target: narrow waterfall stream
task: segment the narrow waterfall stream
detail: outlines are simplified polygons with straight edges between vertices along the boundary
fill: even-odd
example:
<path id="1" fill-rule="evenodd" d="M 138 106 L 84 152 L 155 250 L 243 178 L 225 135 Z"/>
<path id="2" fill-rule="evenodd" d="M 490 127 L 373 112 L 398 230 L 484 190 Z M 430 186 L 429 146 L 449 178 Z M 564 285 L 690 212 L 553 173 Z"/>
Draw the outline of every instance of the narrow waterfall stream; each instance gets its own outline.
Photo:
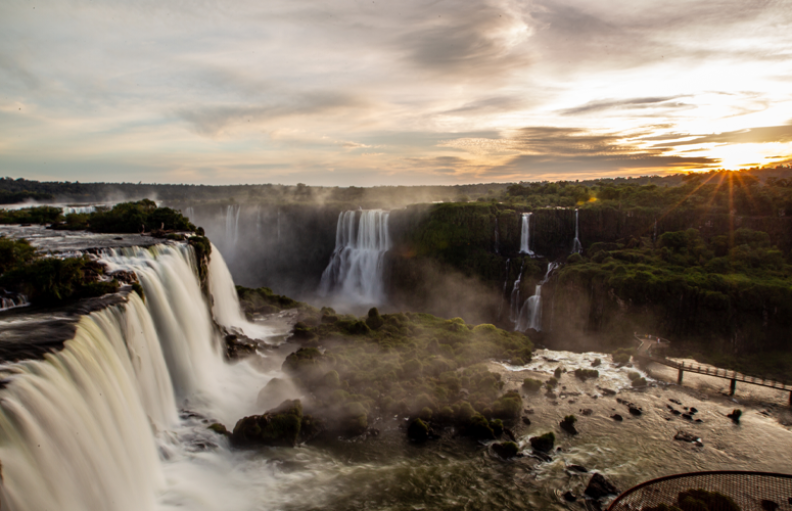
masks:
<path id="1" fill-rule="evenodd" d="M 523 213 L 521 216 L 521 231 L 520 250 L 520 254 L 526 254 L 531 256 L 535 256 L 535 254 L 530 248 L 530 219 L 533 213 Z"/>
<path id="2" fill-rule="evenodd" d="M 388 224 L 389 212 L 381 210 L 344 211 L 338 217 L 335 248 L 330 261 L 321 278 L 319 292 L 323 297 L 331 296 L 342 302 L 363 305 L 381 305 L 385 299 L 385 291 L 383 279 L 383 256 L 391 247 Z"/>

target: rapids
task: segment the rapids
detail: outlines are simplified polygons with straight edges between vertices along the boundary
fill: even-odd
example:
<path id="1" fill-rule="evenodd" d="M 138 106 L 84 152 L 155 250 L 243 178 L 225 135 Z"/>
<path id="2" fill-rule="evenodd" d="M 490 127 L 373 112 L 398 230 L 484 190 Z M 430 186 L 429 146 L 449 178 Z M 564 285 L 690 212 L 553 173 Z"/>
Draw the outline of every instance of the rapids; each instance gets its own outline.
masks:
<path id="1" fill-rule="evenodd" d="M 2 365 L 4 389 L 0 390 L 0 460 L 3 464 L 0 497 L 2 510 L 203 511 L 303 510 L 522 509 L 586 509 L 581 499 L 569 504 L 562 496 L 567 490 L 579 497 L 589 477 L 565 469 L 571 463 L 607 474 L 622 489 L 646 479 L 681 471 L 730 468 L 792 472 L 788 449 L 792 436 L 787 426 L 792 418 L 783 405 L 787 395 L 756 395 L 754 389 L 739 387 L 735 402 L 719 394 L 728 382 L 687 379 L 688 388 L 670 384 L 674 376 L 650 368 L 645 374 L 651 386 L 637 390 L 628 385 L 630 368 L 611 365 L 608 355 L 538 350 L 527 366 L 513 367 L 491 362 L 490 370 L 500 372 L 508 388 L 519 389 L 525 376 L 546 380 L 559 365 L 565 367 L 555 399 L 539 394 L 524 395 L 532 425 L 514 424 L 513 428 L 521 446 L 526 447 L 529 436 L 555 430 L 560 448 L 548 463 L 530 456 L 502 462 L 483 446 L 446 434 L 439 440 L 419 447 L 405 440 L 403 417 L 386 417 L 373 422 L 380 435 L 349 440 L 329 440 L 319 445 L 246 451 L 232 449 L 225 438 L 206 429 L 215 420 L 231 428 L 240 417 L 264 411 L 256 402 L 260 389 L 279 372 L 283 357 L 296 346 L 283 345 L 241 362 L 229 363 L 223 359 L 218 325 L 248 333 L 279 335 L 282 331 L 248 322 L 239 311 L 228 270 L 217 252 L 213 252 L 209 282 L 213 305 L 207 302 L 200 290 L 193 251 L 186 245 L 172 244 L 106 251 L 101 256 L 111 267 L 136 271 L 144 290 L 145 301 L 132 291 L 126 302 L 82 317 L 72 340 L 43 360 Z M 697 424 L 669 414 L 671 398 L 698 409 L 704 423 Z M 600 378 L 583 382 L 572 377 L 572 369 L 589 366 L 600 357 Z M 561 433 L 557 422 L 569 413 L 578 415 L 578 436 Z M 673 435 L 681 428 L 702 437 L 702 446 L 673 440 Z M 615 397 L 635 403 L 645 409 L 642 416 L 633 418 Z M 739 426 L 723 416 L 737 406 L 745 411 Z M 616 412 L 624 416 L 623 423 L 609 418 Z M 614 397 L 606 396 L 604 387 L 620 393 Z"/>

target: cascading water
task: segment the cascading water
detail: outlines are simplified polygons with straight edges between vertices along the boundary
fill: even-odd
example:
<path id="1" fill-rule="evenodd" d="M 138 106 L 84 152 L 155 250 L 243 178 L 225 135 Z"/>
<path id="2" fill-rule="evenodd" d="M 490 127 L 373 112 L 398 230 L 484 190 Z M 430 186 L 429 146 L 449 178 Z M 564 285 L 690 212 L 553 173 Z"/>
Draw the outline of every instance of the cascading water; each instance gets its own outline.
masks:
<path id="1" fill-rule="evenodd" d="M 526 300 L 521 309 L 516 324 L 515 331 L 525 332 L 529 329 L 533 329 L 540 332 L 542 328 L 542 298 L 541 293 L 542 287 L 548 280 L 553 270 L 558 267 L 558 263 L 549 263 L 546 273 L 543 279 L 535 288 L 534 294 Z"/>
<path id="2" fill-rule="evenodd" d="M 208 306 L 200 290 L 192 249 L 185 245 L 160 245 L 148 249 L 134 248 L 111 250 L 100 256 L 111 268 L 135 271 L 144 291 L 145 303 L 133 292 L 126 303 L 84 316 L 78 324 L 74 338 L 66 343 L 61 351 L 47 355 L 45 359 L 3 366 L 5 387 L 0 393 L 0 459 L 3 463 L 3 476 L 0 485 L 0 507 L 17 511 L 57 509 L 71 511 L 95 510 L 148 511 L 170 509 L 244 509 L 233 500 L 262 501 L 261 474 L 251 488 L 258 484 L 255 497 L 238 488 L 229 492 L 217 488 L 206 494 L 206 482 L 224 480 L 230 488 L 233 484 L 227 475 L 230 451 L 197 452 L 191 443 L 210 444 L 220 441 L 195 417 L 195 412 L 228 423 L 256 411 L 256 394 L 272 375 L 257 372 L 245 360 L 229 366 L 223 359 Z M 228 289 L 234 289 L 221 257 L 215 251 L 209 271 L 219 271 L 209 282 L 210 292 L 221 300 L 229 300 Z M 244 329 L 228 311 L 217 307 L 218 322 Z M 178 408 L 189 407 L 192 413 L 180 420 Z"/>
<path id="3" fill-rule="evenodd" d="M 521 278 L 523 273 L 524 267 L 524 260 L 521 264 L 520 271 L 513 285 L 510 302 L 510 321 L 515 322 L 518 320 L 520 311 L 520 290 Z"/>
<path id="4" fill-rule="evenodd" d="M 521 237 L 520 250 L 520 254 L 526 254 L 531 256 L 535 256 L 535 254 L 530 248 L 530 219 L 533 213 L 523 213 L 522 216 Z"/>
<path id="5" fill-rule="evenodd" d="M 92 213 L 96 211 L 96 206 L 66 206 L 62 208 L 63 215 L 74 214 L 88 214 Z"/>
<path id="6" fill-rule="evenodd" d="M 237 245 L 239 237 L 239 218 L 241 210 L 241 206 L 237 205 L 229 205 L 226 209 L 226 220 L 225 247 L 233 252 Z"/>
<path id="7" fill-rule="evenodd" d="M 338 217 L 335 248 L 330 261 L 322 276 L 319 289 L 320 295 L 327 296 L 332 294 L 342 299 L 357 304 L 381 304 L 386 299 L 383 278 L 383 266 L 384 255 L 391 247 L 388 225 L 389 212 L 381 210 L 343 211 Z"/>
<path id="8" fill-rule="evenodd" d="M 572 253 L 581 253 L 582 249 L 581 243 L 579 239 L 579 211 L 577 208 L 575 211 L 575 237 L 573 243 Z"/>
<path id="9" fill-rule="evenodd" d="M 12 295 L 0 297 L 0 311 L 10 310 L 12 309 L 29 306 L 30 304 L 27 298 L 24 294 L 15 294 L 17 295 L 10 294 Z"/>

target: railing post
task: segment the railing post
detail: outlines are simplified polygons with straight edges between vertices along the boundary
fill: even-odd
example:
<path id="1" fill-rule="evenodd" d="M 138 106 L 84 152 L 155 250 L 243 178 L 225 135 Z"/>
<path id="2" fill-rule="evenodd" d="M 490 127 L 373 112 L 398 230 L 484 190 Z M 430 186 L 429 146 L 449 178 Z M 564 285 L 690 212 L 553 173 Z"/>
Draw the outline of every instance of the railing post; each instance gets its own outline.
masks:
<path id="1" fill-rule="evenodd" d="M 736 379 L 731 379 L 730 394 L 728 395 L 733 396 L 734 396 L 736 389 L 736 383 L 737 383 Z"/>
<path id="2" fill-rule="evenodd" d="M 683 375 L 684 371 L 683 370 L 684 364 L 679 368 L 678 373 L 677 385 L 682 385 L 683 379 Z"/>

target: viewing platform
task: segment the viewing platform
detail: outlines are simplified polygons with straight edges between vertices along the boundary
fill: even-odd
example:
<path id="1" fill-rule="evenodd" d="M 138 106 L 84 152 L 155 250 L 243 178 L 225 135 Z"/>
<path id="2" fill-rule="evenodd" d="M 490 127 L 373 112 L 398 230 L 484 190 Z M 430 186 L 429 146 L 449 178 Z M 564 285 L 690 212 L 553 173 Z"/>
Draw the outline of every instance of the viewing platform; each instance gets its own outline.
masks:
<path id="1" fill-rule="evenodd" d="M 662 349 L 670 346 L 670 341 L 659 337 L 635 334 L 635 339 L 640 343 L 634 356 L 636 360 L 663 365 L 678 370 L 677 384 L 682 385 L 684 371 L 731 380 L 729 396 L 734 396 L 738 382 L 746 383 L 789 392 L 789 405 L 792 406 L 792 382 L 771 380 L 758 376 L 749 375 L 730 370 L 722 369 L 700 364 L 687 364 L 670 360 L 659 354 Z"/>

